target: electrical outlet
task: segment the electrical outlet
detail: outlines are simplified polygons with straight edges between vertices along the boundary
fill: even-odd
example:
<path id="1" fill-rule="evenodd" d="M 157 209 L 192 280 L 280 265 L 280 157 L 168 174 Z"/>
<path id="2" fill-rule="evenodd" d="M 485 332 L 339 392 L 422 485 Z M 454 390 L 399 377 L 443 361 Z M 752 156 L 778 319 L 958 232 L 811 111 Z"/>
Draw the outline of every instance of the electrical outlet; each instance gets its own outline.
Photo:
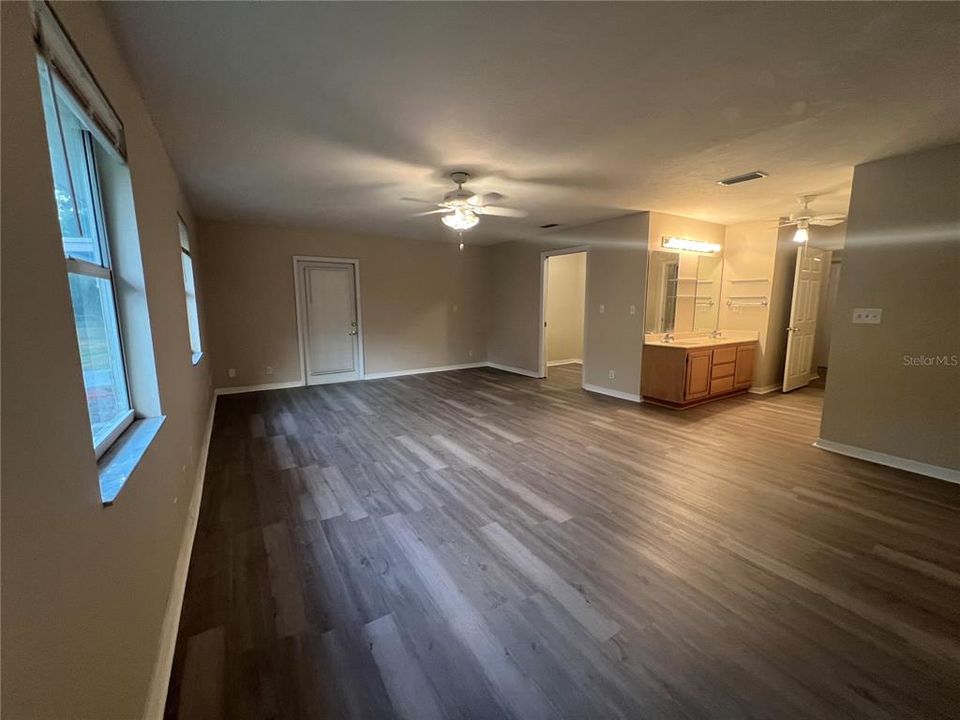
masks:
<path id="1" fill-rule="evenodd" d="M 269 365 L 267 365 L 265 371 L 268 376 L 273 374 L 273 367 Z"/>
<path id="2" fill-rule="evenodd" d="M 474 352 L 472 348 L 468 350 L 468 357 L 471 358 L 473 357 Z"/>
<path id="3" fill-rule="evenodd" d="M 608 378 L 612 380 L 613 379 L 615 379 L 615 372 L 614 370 L 610 370 L 608 373 Z"/>
<path id="4" fill-rule="evenodd" d="M 228 371 L 228 376 L 231 378 L 235 378 L 237 374 L 237 370 L 234 368 L 229 368 Z"/>
<path id="5" fill-rule="evenodd" d="M 852 324 L 881 324 L 882 308 L 856 308 L 853 311 Z"/>
<path id="6" fill-rule="evenodd" d="M 635 315 L 636 313 L 636 306 L 634 305 L 630 305 L 629 308 L 629 314 L 631 315 Z"/>
<path id="7" fill-rule="evenodd" d="M 604 314 L 605 312 L 605 306 L 604 304 L 600 304 L 599 307 L 599 312 L 600 314 Z"/>

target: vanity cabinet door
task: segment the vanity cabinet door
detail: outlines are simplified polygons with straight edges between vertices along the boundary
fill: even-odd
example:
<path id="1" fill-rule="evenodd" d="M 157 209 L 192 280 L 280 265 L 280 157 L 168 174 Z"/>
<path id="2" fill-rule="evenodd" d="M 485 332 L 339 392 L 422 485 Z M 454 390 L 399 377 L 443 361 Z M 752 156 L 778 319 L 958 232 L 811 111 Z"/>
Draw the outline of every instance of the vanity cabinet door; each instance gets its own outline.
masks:
<path id="1" fill-rule="evenodd" d="M 710 390 L 711 355 L 713 351 L 700 351 L 687 353 L 686 364 L 685 389 L 684 399 L 689 400 L 707 396 Z"/>
<path id="2" fill-rule="evenodd" d="M 749 387 L 752 382 L 754 373 L 755 349 L 753 345 L 737 346 L 735 371 L 734 376 L 734 387 L 738 388 Z"/>

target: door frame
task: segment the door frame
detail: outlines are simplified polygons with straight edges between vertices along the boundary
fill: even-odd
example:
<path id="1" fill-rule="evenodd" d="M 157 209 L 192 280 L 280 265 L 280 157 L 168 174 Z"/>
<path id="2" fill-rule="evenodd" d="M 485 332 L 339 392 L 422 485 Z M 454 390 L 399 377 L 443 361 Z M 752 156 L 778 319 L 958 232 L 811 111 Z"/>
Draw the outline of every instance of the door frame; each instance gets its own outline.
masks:
<path id="1" fill-rule="evenodd" d="M 586 263 L 584 297 L 583 337 L 582 359 L 584 370 L 587 363 L 587 350 L 586 346 L 588 325 L 587 299 L 590 287 L 590 246 L 581 245 L 571 247 L 541 251 L 540 256 L 540 298 L 539 321 L 539 353 L 538 378 L 547 378 L 547 370 L 546 335 L 545 330 L 548 275 L 546 271 L 546 264 L 549 257 L 581 253 L 586 253 Z"/>
<path id="2" fill-rule="evenodd" d="M 354 276 L 354 287 L 357 318 L 358 354 L 358 380 L 365 380 L 363 333 L 363 325 L 361 301 L 359 259 L 355 258 L 325 257 L 294 255 L 292 259 L 293 269 L 297 331 L 300 372 L 300 384 L 307 387 L 307 380 L 304 335 L 304 311 L 301 306 L 301 298 L 300 263 L 329 263 L 353 266 Z"/>

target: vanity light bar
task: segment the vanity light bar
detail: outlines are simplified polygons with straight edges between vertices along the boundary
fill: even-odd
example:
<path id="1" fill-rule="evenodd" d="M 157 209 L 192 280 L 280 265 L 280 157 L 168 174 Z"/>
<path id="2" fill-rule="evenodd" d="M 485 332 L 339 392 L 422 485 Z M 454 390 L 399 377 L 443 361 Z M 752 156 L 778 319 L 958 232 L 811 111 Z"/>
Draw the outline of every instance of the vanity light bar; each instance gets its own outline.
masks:
<path id="1" fill-rule="evenodd" d="M 671 236 L 662 236 L 662 244 L 664 248 L 702 253 L 717 253 L 722 249 L 720 244 Z"/>

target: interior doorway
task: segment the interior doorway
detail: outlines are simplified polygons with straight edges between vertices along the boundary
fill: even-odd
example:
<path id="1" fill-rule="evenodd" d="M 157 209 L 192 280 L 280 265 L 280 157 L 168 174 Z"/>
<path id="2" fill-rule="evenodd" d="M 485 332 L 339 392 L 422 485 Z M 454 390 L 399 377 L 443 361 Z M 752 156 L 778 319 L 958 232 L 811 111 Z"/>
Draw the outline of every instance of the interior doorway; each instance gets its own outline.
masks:
<path id="1" fill-rule="evenodd" d="M 540 376 L 547 378 L 551 369 L 562 367 L 565 376 L 572 376 L 575 372 L 578 385 L 582 382 L 582 371 L 584 352 L 586 287 L 588 252 L 584 247 L 542 252 L 541 290 Z"/>
<path id="2" fill-rule="evenodd" d="M 355 380 L 363 378 L 363 363 L 361 318 L 359 296 L 359 262 L 353 259 L 313 258 L 295 257 L 294 263 L 297 312 L 302 374 L 305 386 Z"/>
<path id="3" fill-rule="evenodd" d="M 830 266 L 830 252 L 805 245 L 797 249 L 797 254 L 789 320 L 782 390 L 786 392 L 806 386 L 818 376 L 814 360 L 821 297 Z"/>

